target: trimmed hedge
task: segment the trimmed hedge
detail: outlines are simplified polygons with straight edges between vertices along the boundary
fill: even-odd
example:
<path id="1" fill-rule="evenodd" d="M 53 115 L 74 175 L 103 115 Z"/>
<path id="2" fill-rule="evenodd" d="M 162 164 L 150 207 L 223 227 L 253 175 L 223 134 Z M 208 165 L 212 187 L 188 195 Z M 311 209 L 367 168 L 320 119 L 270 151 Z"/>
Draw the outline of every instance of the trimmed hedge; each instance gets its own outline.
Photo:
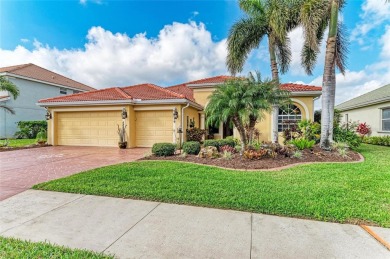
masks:
<path id="1" fill-rule="evenodd" d="M 37 133 L 41 131 L 47 131 L 47 122 L 48 121 L 45 120 L 41 121 L 18 121 L 17 125 L 19 129 L 20 130 L 15 133 L 15 138 L 19 139 L 23 138 L 32 139 L 36 138 Z"/>
<path id="2" fill-rule="evenodd" d="M 183 151 L 188 154 L 192 154 L 197 155 L 200 151 L 200 147 L 201 149 L 200 143 L 196 141 L 188 141 L 183 144 Z"/>
<path id="3" fill-rule="evenodd" d="M 157 156 L 173 156 L 175 152 L 176 148 L 176 145 L 171 143 L 155 143 L 152 148 L 152 153 L 156 155 Z"/>
<path id="4" fill-rule="evenodd" d="M 388 146 L 390 146 L 390 136 L 374 136 L 370 137 L 364 137 L 363 140 L 364 143 L 375 145 Z"/>
<path id="5" fill-rule="evenodd" d="M 219 150 L 220 147 L 227 145 L 233 147 L 235 147 L 235 143 L 234 139 L 220 139 L 216 140 L 205 140 L 204 143 L 204 147 L 210 146 L 214 146 L 215 147 Z"/>

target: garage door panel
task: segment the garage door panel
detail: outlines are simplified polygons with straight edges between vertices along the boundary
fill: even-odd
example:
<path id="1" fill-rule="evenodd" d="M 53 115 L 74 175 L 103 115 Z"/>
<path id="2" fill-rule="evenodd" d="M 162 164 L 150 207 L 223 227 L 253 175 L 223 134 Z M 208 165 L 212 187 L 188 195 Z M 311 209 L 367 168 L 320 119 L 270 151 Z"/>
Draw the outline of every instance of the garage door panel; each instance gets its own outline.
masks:
<path id="1" fill-rule="evenodd" d="M 58 113 L 57 126 L 57 145 L 94 146 L 117 146 L 118 139 L 117 130 L 117 125 L 121 125 L 122 121 L 120 111 L 92 111 L 88 112 L 64 112 Z"/>
<path id="2" fill-rule="evenodd" d="M 171 111 L 136 111 L 136 146 L 141 147 L 150 147 L 154 144 L 160 142 L 173 142 L 173 131 L 172 127 L 173 119 Z"/>

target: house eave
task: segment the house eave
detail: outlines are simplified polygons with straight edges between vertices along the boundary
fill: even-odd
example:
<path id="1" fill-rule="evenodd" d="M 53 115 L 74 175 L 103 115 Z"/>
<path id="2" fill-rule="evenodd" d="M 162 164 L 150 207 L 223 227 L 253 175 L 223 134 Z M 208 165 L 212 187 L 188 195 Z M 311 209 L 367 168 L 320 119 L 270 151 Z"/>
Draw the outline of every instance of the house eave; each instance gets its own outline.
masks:
<path id="1" fill-rule="evenodd" d="M 355 105 L 348 106 L 343 108 L 339 108 L 336 106 L 335 108 L 343 112 L 343 111 L 347 111 L 359 108 L 367 107 L 368 106 L 382 103 L 386 102 L 390 102 L 390 96 L 388 97 L 384 97 L 386 98 L 379 99 L 372 101 L 362 103 Z"/>
<path id="2" fill-rule="evenodd" d="M 322 92 L 320 91 L 294 91 L 296 92 L 292 91 L 290 93 L 291 96 L 314 96 L 316 97 L 321 96 Z"/>
<path id="3" fill-rule="evenodd" d="M 47 102 L 37 103 L 35 104 L 41 107 L 50 107 L 67 106 L 71 107 L 72 106 L 91 106 L 112 105 L 147 105 L 170 104 L 185 104 L 189 103 L 193 107 L 199 110 L 203 110 L 202 106 L 194 102 L 190 101 L 186 99 L 174 99 L 152 100 L 138 100 L 134 99 L 132 100 L 118 100 L 96 101 L 86 101 L 64 102 Z"/>

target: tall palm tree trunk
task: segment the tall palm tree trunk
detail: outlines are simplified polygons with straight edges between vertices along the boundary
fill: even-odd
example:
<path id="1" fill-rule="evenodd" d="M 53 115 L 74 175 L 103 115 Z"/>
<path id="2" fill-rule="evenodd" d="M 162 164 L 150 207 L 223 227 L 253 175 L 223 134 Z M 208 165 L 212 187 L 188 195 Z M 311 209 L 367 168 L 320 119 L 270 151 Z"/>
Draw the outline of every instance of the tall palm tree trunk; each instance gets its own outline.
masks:
<path id="1" fill-rule="evenodd" d="M 275 49 L 274 45 L 274 41 L 269 37 L 269 41 L 268 46 L 269 44 L 270 63 L 272 74 L 272 79 L 279 84 L 279 78 L 278 67 L 276 59 Z M 278 122 L 279 106 L 277 105 L 273 105 L 272 108 L 272 119 L 271 117 L 272 123 L 272 128 L 271 141 L 274 143 L 278 143 Z"/>
<path id="2" fill-rule="evenodd" d="M 331 144 L 333 140 L 333 119 L 334 115 L 335 93 L 335 86 L 336 82 L 335 77 L 335 63 L 336 45 L 336 41 L 338 18 L 338 14 L 339 4 L 338 0 L 332 0 L 331 7 L 331 14 L 329 27 L 329 31 L 326 48 L 325 61 L 322 90 L 322 103 L 321 126 L 321 138 L 320 145 L 322 149 L 329 150 L 331 149 Z"/>

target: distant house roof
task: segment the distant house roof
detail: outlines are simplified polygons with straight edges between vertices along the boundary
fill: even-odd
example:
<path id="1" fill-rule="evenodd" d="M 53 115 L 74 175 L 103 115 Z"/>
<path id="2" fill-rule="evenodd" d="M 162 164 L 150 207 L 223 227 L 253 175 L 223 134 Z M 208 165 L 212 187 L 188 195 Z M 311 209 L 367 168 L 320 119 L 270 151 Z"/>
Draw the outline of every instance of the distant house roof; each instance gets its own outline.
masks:
<path id="1" fill-rule="evenodd" d="M 34 64 L 28 63 L 30 64 L 25 64 L 0 68 L 0 73 L 6 73 L 12 75 L 25 77 L 54 84 L 77 89 L 84 91 L 90 91 L 95 89 L 91 87 L 71 79 L 51 71 L 41 67 Z"/>
<path id="2" fill-rule="evenodd" d="M 363 107 L 379 103 L 390 101 L 390 84 L 389 84 L 369 92 L 342 103 L 336 106 L 335 108 L 342 111 Z"/>

